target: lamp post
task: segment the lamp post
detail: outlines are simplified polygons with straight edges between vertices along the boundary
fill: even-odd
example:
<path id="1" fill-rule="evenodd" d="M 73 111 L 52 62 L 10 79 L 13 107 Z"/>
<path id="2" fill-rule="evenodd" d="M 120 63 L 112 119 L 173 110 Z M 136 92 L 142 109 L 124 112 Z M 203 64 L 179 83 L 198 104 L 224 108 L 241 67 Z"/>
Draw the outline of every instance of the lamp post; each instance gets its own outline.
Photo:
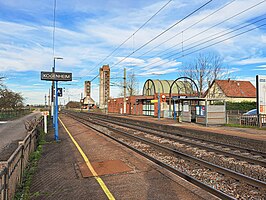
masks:
<path id="1" fill-rule="evenodd" d="M 59 138 L 58 137 L 58 90 L 57 92 L 58 85 L 58 81 L 55 81 L 55 90 L 54 87 L 54 80 L 53 83 L 53 90 L 55 93 L 55 98 L 53 94 L 52 97 L 52 99 L 53 97 L 55 101 L 54 108 L 54 115 L 53 120 L 55 134 L 54 132 L 54 138 L 57 142 Z M 62 59 L 60 60 L 64 59 L 60 57 L 54 57 L 53 70 L 53 72 L 55 72 L 55 68 L 56 60 Z"/>

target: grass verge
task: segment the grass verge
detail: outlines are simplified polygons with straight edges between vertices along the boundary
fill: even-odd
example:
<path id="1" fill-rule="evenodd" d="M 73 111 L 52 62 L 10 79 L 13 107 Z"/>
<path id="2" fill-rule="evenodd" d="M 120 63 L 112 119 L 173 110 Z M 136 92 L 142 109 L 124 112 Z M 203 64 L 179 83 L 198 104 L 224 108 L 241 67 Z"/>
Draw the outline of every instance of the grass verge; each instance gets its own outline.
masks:
<path id="1" fill-rule="evenodd" d="M 45 143 L 46 143 L 45 138 L 45 134 L 41 129 L 40 132 L 40 136 L 38 141 L 38 145 L 36 149 L 30 156 L 28 165 L 25 170 L 24 173 L 22 180 L 22 182 L 17 188 L 16 193 L 13 199 L 16 200 L 26 200 L 30 199 L 31 195 L 30 192 L 30 188 L 32 181 L 33 176 L 35 173 L 37 169 L 38 161 L 40 160 L 42 152 L 42 148 Z M 38 196 L 38 194 L 33 194 L 33 196 Z"/>
<path id="2" fill-rule="evenodd" d="M 236 124 L 226 124 L 223 126 L 230 127 L 245 128 L 250 128 L 260 130 L 266 130 L 266 128 L 262 127 L 264 128 L 260 128 L 256 126 L 247 126 Z"/>

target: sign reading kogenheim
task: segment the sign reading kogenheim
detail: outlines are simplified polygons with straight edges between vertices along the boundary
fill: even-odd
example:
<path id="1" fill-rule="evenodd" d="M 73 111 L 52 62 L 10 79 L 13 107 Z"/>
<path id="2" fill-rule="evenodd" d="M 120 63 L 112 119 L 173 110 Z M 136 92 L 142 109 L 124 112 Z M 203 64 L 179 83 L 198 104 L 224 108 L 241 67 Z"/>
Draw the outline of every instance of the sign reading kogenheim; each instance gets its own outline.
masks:
<path id="1" fill-rule="evenodd" d="M 54 81 L 72 81 L 72 73 L 58 72 L 41 72 L 41 80 Z"/>
<path id="2" fill-rule="evenodd" d="M 257 97 L 257 103 L 258 111 L 259 113 L 257 114 L 266 114 L 266 76 L 258 75 L 256 77 L 256 81 Z"/>

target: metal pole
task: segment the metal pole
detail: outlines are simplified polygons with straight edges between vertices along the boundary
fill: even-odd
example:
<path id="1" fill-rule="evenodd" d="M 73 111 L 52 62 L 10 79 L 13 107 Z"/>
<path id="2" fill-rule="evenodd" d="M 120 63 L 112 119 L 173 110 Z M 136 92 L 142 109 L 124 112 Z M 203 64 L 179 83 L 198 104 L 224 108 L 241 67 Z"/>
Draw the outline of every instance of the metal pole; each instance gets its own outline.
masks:
<path id="1" fill-rule="evenodd" d="M 208 102 L 205 98 L 205 125 L 207 128 L 208 124 Z"/>
<path id="2" fill-rule="evenodd" d="M 54 118 L 55 114 L 55 110 L 54 97 L 55 96 L 54 93 L 55 92 L 54 89 L 54 81 L 52 81 L 52 93 L 51 97 L 52 95 L 51 99 L 52 103 L 51 104 L 52 110 L 51 111 L 53 119 L 53 126 L 55 129 L 55 116 Z M 52 72 L 55 72 L 55 57 L 53 60 L 53 65 Z"/>
<path id="3" fill-rule="evenodd" d="M 176 120 L 176 112 L 175 99 L 173 99 L 173 110 L 174 116 L 174 120 Z"/>
<path id="4" fill-rule="evenodd" d="M 124 81 L 124 101 L 123 99 L 124 105 L 124 114 L 126 114 L 126 68 L 124 68 L 124 79 L 123 77 Z"/>
<path id="5" fill-rule="evenodd" d="M 47 115 L 45 113 L 44 118 L 44 132 L 47 133 Z"/>
<path id="6" fill-rule="evenodd" d="M 81 95 L 80 106 L 81 104 L 80 108 L 80 112 L 82 112 L 82 106 L 84 105 L 83 100 L 83 96 L 81 92 Z"/>
<path id="7" fill-rule="evenodd" d="M 48 99 L 48 109 L 50 110 L 51 109 L 50 106 L 50 90 L 49 88 Z"/>
<path id="8" fill-rule="evenodd" d="M 58 86 L 58 81 L 56 81 L 55 84 L 55 116 L 54 114 L 55 122 L 55 133 L 54 137 L 55 137 L 54 139 L 58 142 L 59 139 L 58 134 L 58 94 L 57 90 Z"/>
<path id="9" fill-rule="evenodd" d="M 45 109 L 47 106 L 47 95 L 45 93 Z"/>
<path id="10" fill-rule="evenodd" d="M 158 89 L 158 120 L 160 120 L 161 109 L 160 106 L 160 89 Z"/>

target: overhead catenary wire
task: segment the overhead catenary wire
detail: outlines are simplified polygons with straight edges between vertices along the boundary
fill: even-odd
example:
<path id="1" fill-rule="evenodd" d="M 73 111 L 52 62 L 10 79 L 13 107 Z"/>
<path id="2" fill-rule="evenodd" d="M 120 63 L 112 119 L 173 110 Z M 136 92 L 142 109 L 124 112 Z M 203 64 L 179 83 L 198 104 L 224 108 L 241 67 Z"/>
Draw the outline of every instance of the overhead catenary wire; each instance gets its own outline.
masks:
<path id="1" fill-rule="evenodd" d="M 150 52 L 164 44 L 169 41 L 173 39 L 179 35 L 182 34 L 183 37 L 183 33 L 196 25 L 205 20 L 216 13 L 223 9 L 231 4 L 237 0 L 233 0 L 229 2 L 218 9 L 214 11 L 208 15 L 191 25 L 185 29 L 174 35 L 168 39 L 152 48 L 149 50 L 145 52 L 136 58 L 140 58 Z"/>
<path id="2" fill-rule="evenodd" d="M 266 22 L 265 24 L 260 25 L 256 27 L 250 29 L 237 34 L 230 37 L 214 43 L 209 45 L 193 51 L 181 56 L 177 58 L 174 59 L 182 58 L 181 57 L 189 55 L 202 50 L 210 47 L 223 42 L 230 39 L 237 37 L 246 33 L 252 31 L 261 27 L 266 26 Z M 165 63 L 163 64 L 165 64 L 169 62 L 169 61 Z"/>
<path id="3" fill-rule="evenodd" d="M 174 50 L 169 52 L 168 51 L 173 48 L 178 46 L 185 42 L 186 42 L 204 33 L 230 20 L 248 11 L 265 2 L 266 0 L 264 0 L 238 13 L 218 23 L 198 33 L 190 37 L 185 40 L 181 40 L 183 41 L 168 48 L 168 49 L 158 53 L 152 56 L 157 56 L 162 54 L 164 52 L 173 53 L 171 52 L 176 51 Z M 162 56 L 165 55 L 164 53 Z"/>
<path id="4" fill-rule="evenodd" d="M 129 57 L 130 56 L 132 55 L 146 46 L 161 36 L 173 28 L 177 25 L 179 24 L 183 21 L 191 16 L 206 6 L 214 0 L 210 0 L 204 4 L 190 13 L 180 20 L 179 20 L 168 28 L 147 42 L 141 46 L 125 57 L 113 65 L 113 67 L 119 64 Z"/>
<path id="5" fill-rule="evenodd" d="M 113 55 L 113 53 L 117 51 L 119 49 L 129 40 L 139 31 L 147 24 L 160 12 L 171 2 L 174 0 L 170 0 L 165 4 L 154 14 L 143 24 L 131 35 L 125 40 L 116 48 L 102 60 L 92 69 L 88 72 L 90 72 L 96 68 L 112 55 Z M 98 77 L 99 75 L 99 74 L 91 80 L 92 81 Z"/>
<path id="6" fill-rule="evenodd" d="M 206 19 L 220 10 L 224 8 L 229 5 L 235 1 L 237 0 L 232 0 L 232 1 L 226 4 L 217 10 L 213 12 L 197 22 L 193 24 L 187 28 L 181 32 L 182 34 L 183 32 L 183 31 L 188 30 L 190 28 L 191 28 L 202 21 Z M 209 3 L 211 2 L 207 2 L 207 3 L 203 5 L 199 8 L 188 15 L 174 24 L 175 25 L 176 23 L 176 25 L 180 23 L 185 19 L 189 17 L 187 16 L 190 16 L 203 7 Z M 179 33 L 177 34 L 171 38 L 169 39 L 168 40 L 168 41 L 173 38 L 177 36 L 179 34 L 181 34 Z M 172 24 L 172 26 L 168 28 L 168 29 L 174 26 Z M 120 63 L 116 63 L 114 66 L 118 64 Z M 138 58 L 142 57 L 140 56 L 138 57 L 136 58 Z M 130 56 L 129 54 L 128 58 Z M 124 60 L 126 59 L 125 57 Z M 121 60 L 120 62 L 122 62 Z"/>
<path id="7" fill-rule="evenodd" d="M 237 34 L 224 39 L 211 44 L 206 46 L 199 49 L 197 49 L 193 51 L 186 54 L 181 55 L 181 56 L 173 58 L 176 60 L 183 57 L 194 53 L 210 47 L 223 42 L 227 40 L 231 39 L 244 34 L 253 30 L 257 29 L 266 25 L 266 24 L 263 24 L 258 26 L 247 30 Z M 171 55 L 164 59 L 166 59 L 172 57 L 184 52 L 192 49 L 201 45 L 205 43 L 206 43 L 211 41 L 207 41 L 207 42 L 203 42 L 201 43 L 184 50 L 177 53 Z M 148 65 L 142 67 L 147 67 L 158 63 L 161 62 L 162 62 L 161 65 L 169 63 L 173 61 L 175 61 L 174 60 L 170 60 L 163 62 L 161 61 L 152 63 Z M 223 37 L 224 35 L 220 36 L 218 37 Z M 247 24 L 245 27 L 248 26 Z M 265 17 L 264 19 L 266 19 Z M 259 21 L 261 21 L 260 19 Z M 251 23 L 250 25 L 252 25 Z"/>
<path id="8" fill-rule="evenodd" d="M 55 36 L 56 22 L 56 4 L 57 4 L 56 0 L 54 0 L 54 4 L 53 15 L 53 39 L 52 37 L 53 45 L 53 59 L 55 56 Z"/>
<path id="9" fill-rule="evenodd" d="M 205 17 L 193 24 L 180 32 L 176 34 L 162 43 L 161 43 L 155 47 L 149 50 L 143 54 L 137 57 L 138 58 L 140 58 L 144 55 L 148 53 L 154 49 L 169 41 L 177 36 L 178 36 L 181 32 L 183 37 L 183 32 L 189 29 L 203 21 L 209 17 L 213 15 L 227 6 L 231 4 L 235 1 L 237 0 L 233 0 L 229 2 L 218 9 Z"/>
<path id="10" fill-rule="evenodd" d="M 265 2 L 265 0 L 264 0 L 246 9 L 245 10 L 238 13 L 228 18 L 222 22 L 220 22 L 209 28 L 193 36 L 193 37 L 194 38 L 199 35 L 209 30 L 214 27 L 219 25 L 247 11 Z M 222 40 L 201 48 L 188 53 L 181 56 L 186 56 L 198 51 L 205 49 L 216 44 L 218 44 L 229 39 L 236 37 L 245 33 L 253 30 L 257 28 L 254 28 L 254 29 L 242 32 L 242 33 L 236 35 L 226 39 Z M 205 44 L 203 43 L 201 43 L 197 45 L 189 48 L 190 49 L 186 49 L 186 48 L 182 46 L 183 47 L 185 52 L 190 51 L 188 50 L 193 50 L 193 48 L 200 47 L 198 46 Z M 164 64 L 171 62 L 173 61 L 171 60 L 163 63 Z M 207 41 L 210 42 L 214 40 L 219 38 L 215 38 L 212 40 Z M 193 38 L 191 38 L 189 38 L 184 41 L 187 41 L 191 39 Z M 151 64 L 155 64 L 159 62 L 155 62 Z M 178 55 L 179 54 L 176 54 L 171 57 Z M 119 61 L 120 63 L 123 61 Z M 133 53 L 136 52 L 135 50 Z M 183 29 L 182 33 L 184 31 Z M 221 33 L 220 31 L 219 35 Z M 184 42 L 183 39 L 182 42 Z M 169 51 L 169 50 L 170 49 L 166 50 Z M 129 54 L 128 58 L 130 56 Z M 231 3 L 233 2 L 228 2 Z M 258 26 L 261 27 L 263 26 Z M 212 37 L 214 36 L 213 34 Z M 163 61 L 158 61 L 161 62 Z M 118 64 L 117 62 L 116 65 Z M 222 37 L 221 35 L 220 37 Z M 208 42 L 204 42 L 206 43 Z M 175 46 L 177 46 L 176 44 Z M 179 56 L 178 58 L 180 58 Z M 125 57 L 124 59 L 126 59 Z M 144 67 L 146 67 L 145 65 Z"/>
<path id="11" fill-rule="evenodd" d="M 264 0 L 240 12 L 226 19 L 219 23 L 214 25 L 207 29 L 200 32 L 193 36 L 179 43 L 178 44 L 171 47 L 164 51 L 160 52 L 152 57 L 157 56 L 161 54 L 163 52 L 169 51 L 169 49 L 173 49 L 172 48 L 177 46 L 184 43 L 181 43 L 184 42 L 196 37 L 197 36 L 225 22 L 226 21 L 227 21 L 234 18 L 235 17 L 248 11 L 265 2 L 266 0 Z M 143 66 L 143 67 L 147 68 L 145 67 L 153 66 L 158 63 L 163 62 L 163 60 L 158 60 L 160 61 L 156 61 Z M 211 35 L 213 36 L 209 36 L 206 38 L 203 39 L 209 39 L 209 38 L 222 33 L 226 31 L 223 31 L 218 33 Z M 175 55 L 182 53 L 183 53 L 183 51 L 187 51 L 189 50 L 187 49 L 184 49 L 184 47 L 182 44 L 182 52 L 181 50 L 179 53 L 175 53 Z M 196 47 L 201 45 L 205 43 L 204 41 L 203 43 L 196 45 L 190 48 L 189 49 L 195 48 Z M 173 52 L 177 50 L 173 50 L 173 51 L 163 54 L 163 56 Z M 238 27 L 242 25 L 244 24 L 242 24 L 232 27 L 233 28 Z M 173 55 L 163 58 L 166 59 L 170 57 L 173 57 Z M 256 22 L 252 22 L 254 23 L 261 21 L 262 20 L 257 20 Z M 166 61 L 166 63 L 172 62 L 172 60 L 170 61 Z M 210 42 L 211 40 L 207 41 Z M 252 25 L 252 23 L 251 24 L 248 25 Z M 217 39 L 216 37 L 215 39 Z M 196 43 L 198 43 L 197 41 Z M 165 64 L 164 62 L 163 64 Z"/>

